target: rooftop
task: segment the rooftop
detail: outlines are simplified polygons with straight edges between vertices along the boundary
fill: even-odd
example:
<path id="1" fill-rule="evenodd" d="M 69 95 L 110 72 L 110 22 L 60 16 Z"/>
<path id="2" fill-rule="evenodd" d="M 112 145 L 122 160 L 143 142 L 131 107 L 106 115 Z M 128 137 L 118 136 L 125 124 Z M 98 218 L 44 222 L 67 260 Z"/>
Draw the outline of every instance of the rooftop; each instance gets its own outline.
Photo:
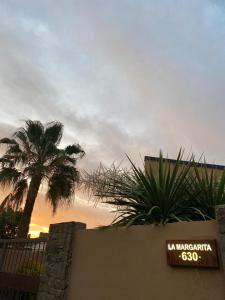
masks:
<path id="1" fill-rule="evenodd" d="M 211 164 L 196 162 L 196 164 L 200 167 L 206 166 L 207 168 L 211 169 L 215 169 L 224 170 L 225 166 L 223 165 Z M 145 156 L 144 159 L 146 161 L 150 160 L 153 161 L 159 161 L 159 157 L 147 156 Z M 167 161 L 172 164 L 176 163 L 176 159 L 162 158 Z M 187 164 L 189 162 L 184 160 L 183 160 L 179 161 L 183 164 Z"/>

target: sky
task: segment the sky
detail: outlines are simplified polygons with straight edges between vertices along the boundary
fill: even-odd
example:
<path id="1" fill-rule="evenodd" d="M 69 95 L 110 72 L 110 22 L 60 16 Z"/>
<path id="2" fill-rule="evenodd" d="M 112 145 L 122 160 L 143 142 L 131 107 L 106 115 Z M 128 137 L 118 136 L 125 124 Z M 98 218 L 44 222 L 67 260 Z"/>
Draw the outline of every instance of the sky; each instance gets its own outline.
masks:
<path id="1" fill-rule="evenodd" d="M 160 149 L 171 158 L 175 158 L 180 147 L 199 155 L 204 154 L 209 163 L 225 164 L 225 117 L 225 5 L 223 1 L 215 0 L 75 0 L 55 1 L 51 0 L 0 0 L 0 136 L 10 136 L 27 118 L 44 122 L 55 120 L 61 121 L 65 126 L 63 144 L 79 142 L 86 151 L 86 156 L 78 165 L 79 169 L 93 170 L 101 162 L 107 165 L 124 160 L 125 152 L 136 162 L 141 164 L 145 155 L 157 156 Z M 100 207 L 96 208 L 83 197 L 77 197 L 74 206 L 67 209 L 61 209 L 53 218 L 50 209 L 46 209 L 44 197 L 41 191 L 34 211 L 31 228 L 33 232 L 46 229 L 50 223 L 65 221 L 82 221 L 91 227 L 111 222 L 112 216 L 107 209 Z"/>

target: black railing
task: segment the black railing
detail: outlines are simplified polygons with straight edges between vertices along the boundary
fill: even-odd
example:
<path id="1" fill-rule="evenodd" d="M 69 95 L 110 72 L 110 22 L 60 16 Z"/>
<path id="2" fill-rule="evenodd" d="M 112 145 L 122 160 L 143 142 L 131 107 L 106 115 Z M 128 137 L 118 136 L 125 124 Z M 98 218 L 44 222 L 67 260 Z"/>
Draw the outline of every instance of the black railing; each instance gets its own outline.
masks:
<path id="1" fill-rule="evenodd" d="M 20 291 L 13 289 L 0 289 L 0 299 L 3 300 L 36 300 L 36 294 L 34 293 L 32 293 Z"/>
<path id="2" fill-rule="evenodd" d="M 0 300 L 35 300 L 36 298 L 40 280 L 40 276 L 43 270 L 45 257 L 45 251 L 47 240 L 46 238 L 39 238 L 35 239 L 26 239 L 4 240 L 0 240 Z"/>
<path id="3" fill-rule="evenodd" d="M 44 260 L 45 256 L 46 238 L 38 238 L 36 239 L 26 239 L 4 240 L 0 240 L 0 272 L 19 274 L 27 275 L 32 276 L 39 276 L 43 269 Z"/>

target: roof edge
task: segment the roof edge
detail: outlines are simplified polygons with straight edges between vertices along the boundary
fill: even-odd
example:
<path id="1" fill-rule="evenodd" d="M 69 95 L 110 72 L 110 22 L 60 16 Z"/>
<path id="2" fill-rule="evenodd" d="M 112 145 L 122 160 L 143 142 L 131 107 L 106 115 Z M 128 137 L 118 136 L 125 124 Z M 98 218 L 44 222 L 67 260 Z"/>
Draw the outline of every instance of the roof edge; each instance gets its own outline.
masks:
<path id="1" fill-rule="evenodd" d="M 225 168 L 225 166 L 224 165 L 210 164 L 206 163 L 196 162 L 197 166 L 201 167 L 205 166 L 210 169 L 215 169 L 224 170 Z M 149 161 L 147 160 L 155 161 L 159 161 L 159 157 L 147 156 L 145 156 L 144 159 L 144 161 Z M 176 163 L 176 159 L 164 158 L 162 158 L 170 163 Z M 187 164 L 189 162 L 184 160 L 183 160 L 179 161 L 183 164 Z"/>

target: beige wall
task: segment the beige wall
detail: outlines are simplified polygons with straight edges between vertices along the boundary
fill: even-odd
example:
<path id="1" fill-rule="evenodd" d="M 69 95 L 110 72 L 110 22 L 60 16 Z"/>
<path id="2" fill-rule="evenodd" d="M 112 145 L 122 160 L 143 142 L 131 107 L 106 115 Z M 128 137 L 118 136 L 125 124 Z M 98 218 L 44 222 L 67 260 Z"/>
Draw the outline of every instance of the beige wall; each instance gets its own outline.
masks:
<path id="1" fill-rule="evenodd" d="M 69 295 L 68 300 L 182 300 L 225 300 L 225 276 L 222 270 L 215 270 L 191 268 L 173 268 L 167 265 L 166 256 L 165 243 L 165 239 L 217 238 L 217 222 L 207 222 L 175 223 L 164 226 L 133 226 L 127 229 L 123 228 L 117 229 L 76 231 L 74 239 L 72 269 L 70 281 Z"/>
<path id="2" fill-rule="evenodd" d="M 159 166 L 159 162 L 156 160 L 146 159 L 145 162 L 145 170 L 147 173 L 150 169 L 150 165 L 152 169 L 152 170 L 157 172 L 158 173 Z M 215 165 L 215 168 L 213 168 L 214 174 L 219 177 L 222 176 L 223 170 L 224 169 L 218 168 Z M 205 168 L 203 167 L 199 167 L 197 168 L 200 173 L 203 172 L 204 175 L 205 173 Z M 172 163 L 170 161 L 170 164 L 172 171 L 176 163 Z M 208 173 L 210 174 L 212 170 L 212 168 L 207 168 Z M 166 162 L 166 159 L 165 160 Z"/>

